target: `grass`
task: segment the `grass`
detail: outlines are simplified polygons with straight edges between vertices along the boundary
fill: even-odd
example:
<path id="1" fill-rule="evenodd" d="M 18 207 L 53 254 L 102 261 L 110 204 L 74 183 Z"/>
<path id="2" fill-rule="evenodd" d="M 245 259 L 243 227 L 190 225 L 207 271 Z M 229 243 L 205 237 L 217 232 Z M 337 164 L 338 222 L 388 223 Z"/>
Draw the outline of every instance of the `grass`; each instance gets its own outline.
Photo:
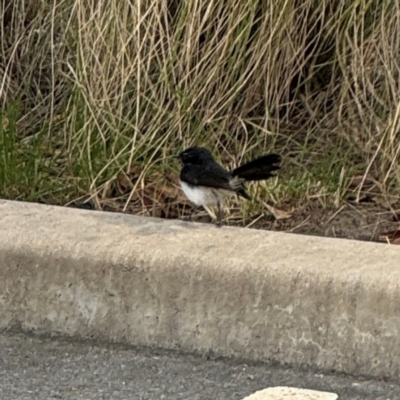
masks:
<path id="1" fill-rule="evenodd" d="M 250 189 L 253 196 L 275 206 L 290 210 L 316 200 L 322 207 L 339 206 L 349 195 L 348 181 L 355 175 L 374 176 L 382 193 L 398 197 L 400 180 L 399 153 L 400 93 L 399 89 L 400 7 L 393 0 L 339 2 L 335 0 L 275 1 L 237 0 L 186 2 L 160 0 L 111 2 L 65 0 L 51 1 L 28 0 L 17 2 L 3 1 L 0 6 L 0 104 L 0 197 L 65 205 L 79 199 L 92 198 L 99 208 L 110 208 L 142 214 L 174 217 L 182 213 L 183 198 L 175 186 L 178 166 L 172 158 L 178 150 L 193 144 L 214 148 L 216 157 L 228 167 L 269 151 L 279 152 L 285 159 L 281 177 L 267 184 L 258 184 Z M 233 214 L 243 222 L 266 209 L 261 202 L 255 200 L 238 207 L 234 201 L 230 205 Z"/>

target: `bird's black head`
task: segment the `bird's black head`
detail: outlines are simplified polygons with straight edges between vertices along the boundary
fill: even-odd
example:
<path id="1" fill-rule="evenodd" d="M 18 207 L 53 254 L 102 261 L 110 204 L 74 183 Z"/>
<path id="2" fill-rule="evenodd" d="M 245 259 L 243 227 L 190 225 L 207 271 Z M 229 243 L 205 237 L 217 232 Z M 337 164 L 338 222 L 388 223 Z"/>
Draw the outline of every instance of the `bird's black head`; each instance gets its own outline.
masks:
<path id="1" fill-rule="evenodd" d="M 183 164 L 187 164 L 202 165 L 208 161 L 213 160 L 213 157 L 211 153 L 206 148 L 200 147 L 192 147 L 186 149 L 178 155 L 178 157 L 181 161 Z"/>

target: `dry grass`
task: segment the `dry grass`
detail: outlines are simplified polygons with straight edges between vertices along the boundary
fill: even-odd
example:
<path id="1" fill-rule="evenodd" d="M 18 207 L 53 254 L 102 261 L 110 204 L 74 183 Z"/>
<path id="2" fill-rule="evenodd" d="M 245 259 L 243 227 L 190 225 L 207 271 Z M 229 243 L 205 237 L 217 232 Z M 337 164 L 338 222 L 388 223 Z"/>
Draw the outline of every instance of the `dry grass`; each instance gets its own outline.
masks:
<path id="1" fill-rule="evenodd" d="M 272 150 L 286 156 L 285 169 L 279 181 L 257 188 L 258 197 L 269 196 L 271 204 L 300 204 L 315 198 L 324 204 L 340 204 L 347 194 L 348 179 L 355 174 L 371 175 L 378 181 L 380 191 L 398 196 L 399 179 L 400 69 L 400 6 L 391 0 L 342 2 L 338 0 L 304 1 L 282 0 L 216 0 L 184 2 L 174 0 L 118 1 L 101 2 L 96 0 L 17 1 L 1 0 L 0 65 L 0 160 L 0 196 L 4 197 L 64 204 L 86 194 L 92 196 L 100 205 L 115 198 L 124 210 L 130 207 L 145 214 L 157 214 L 152 195 L 160 203 L 177 195 L 169 189 L 172 183 L 161 177 L 178 168 L 171 158 L 179 149 L 194 144 L 216 148 L 216 155 L 228 166 L 234 166 L 244 159 Z M 261 208 L 257 202 L 249 202 L 240 216 L 244 219 Z"/>

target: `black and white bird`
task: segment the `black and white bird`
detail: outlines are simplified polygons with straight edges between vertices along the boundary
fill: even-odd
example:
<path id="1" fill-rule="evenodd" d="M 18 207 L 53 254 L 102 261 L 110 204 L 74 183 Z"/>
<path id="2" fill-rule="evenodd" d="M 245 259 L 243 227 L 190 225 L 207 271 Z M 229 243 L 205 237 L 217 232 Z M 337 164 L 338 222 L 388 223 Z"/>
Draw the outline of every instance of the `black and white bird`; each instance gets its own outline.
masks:
<path id="1" fill-rule="evenodd" d="M 248 199 L 251 199 L 246 190 L 245 182 L 266 180 L 274 176 L 276 171 L 280 168 L 281 157 L 276 154 L 270 154 L 262 156 L 241 166 L 231 171 L 227 171 L 215 161 L 210 151 L 202 147 L 190 147 L 180 153 L 178 157 L 181 161 L 183 165 L 180 174 L 180 181 L 181 187 L 187 198 L 197 206 L 218 206 L 218 224 L 220 227 L 222 220 L 222 215 L 221 206 L 226 196 L 235 195 Z"/>

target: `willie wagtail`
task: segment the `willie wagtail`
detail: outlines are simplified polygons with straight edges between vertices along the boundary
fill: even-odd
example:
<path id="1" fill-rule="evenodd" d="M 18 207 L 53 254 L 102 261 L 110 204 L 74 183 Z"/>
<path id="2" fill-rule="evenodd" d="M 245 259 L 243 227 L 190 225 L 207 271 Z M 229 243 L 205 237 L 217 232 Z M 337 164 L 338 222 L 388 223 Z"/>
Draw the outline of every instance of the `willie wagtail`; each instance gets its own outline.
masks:
<path id="1" fill-rule="evenodd" d="M 180 175 L 180 183 L 183 191 L 190 201 L 199 206 L 217 205 L 218 209 L 218 225 L 221 225 L 222 217 L 221 206 L 225 196 L 235 194 L 249 200 L 250 198 L 246 191 L 245 182 L 250 181 L 255 181 L 266 180 L 274 176 L 276 171 L 280 168 L 281 157 L 276 154 L 270 154 L 262 156 L 231 171 L 227 171 L 215 161 L 212 155 L 206 148 L 198 147 L 191 147 L 181 152 L 178 156 L 183 165 Z"/>

